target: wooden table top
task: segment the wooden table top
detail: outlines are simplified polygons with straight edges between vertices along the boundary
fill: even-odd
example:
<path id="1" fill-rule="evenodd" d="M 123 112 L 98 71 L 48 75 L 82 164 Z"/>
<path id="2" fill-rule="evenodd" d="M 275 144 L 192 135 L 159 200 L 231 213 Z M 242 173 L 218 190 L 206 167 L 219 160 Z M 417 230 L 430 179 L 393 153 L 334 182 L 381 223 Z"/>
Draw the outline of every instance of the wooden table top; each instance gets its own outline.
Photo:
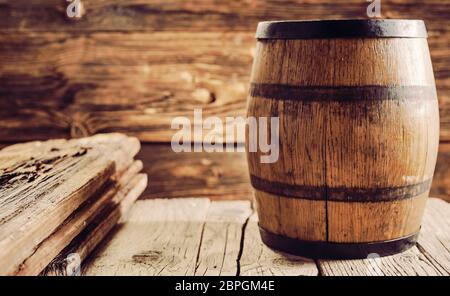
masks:
<path id="1" fill-rule="evenodd" d="M 182 199 L 168 199 L 138 200 L 129 214 L 97 250 L 83 268 L 85 275 L 304 275 L 317 276 L 340 275 L 450 275 L 450 204 L 438 199 L 429 198 L 417 246 L 403 253 L 387 257 L 358 260 L 312 260 L 273 251 L 261 242 L 257 225 L 257 216 L 249 201 L 211 201 L 205 198 L 186 198 Z"/>

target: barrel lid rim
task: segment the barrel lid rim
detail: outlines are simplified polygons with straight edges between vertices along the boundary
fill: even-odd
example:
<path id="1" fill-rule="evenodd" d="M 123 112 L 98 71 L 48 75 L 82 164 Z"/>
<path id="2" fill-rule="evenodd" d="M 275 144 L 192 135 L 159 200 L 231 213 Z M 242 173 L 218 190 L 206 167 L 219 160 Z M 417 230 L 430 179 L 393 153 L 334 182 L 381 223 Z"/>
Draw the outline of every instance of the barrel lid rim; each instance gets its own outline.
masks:
<path id="1" fill-rule="evenodd" d="M 256 35 L 256 39 L 309 39 L 332 38 L 427 38 L 427 33 L 425 24 L 423 20 L 415 19 L 327 19 L 317 20 L 285 20 L 263 21 L 258 24 Z"/>

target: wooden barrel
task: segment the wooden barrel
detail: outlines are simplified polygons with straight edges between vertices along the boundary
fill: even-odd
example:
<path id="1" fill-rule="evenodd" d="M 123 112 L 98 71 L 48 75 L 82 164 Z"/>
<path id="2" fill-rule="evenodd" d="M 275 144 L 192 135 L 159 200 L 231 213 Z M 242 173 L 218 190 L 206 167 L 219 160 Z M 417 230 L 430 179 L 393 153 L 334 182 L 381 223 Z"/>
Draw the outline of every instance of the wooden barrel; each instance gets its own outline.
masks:
<path id="1" fill-rule="evenodd" d="M 424 23 L 418 20 L 331 20 L 325 21 L 297 21 L 263 22 L 258 25 L 256 50 L 251 79 L 251 87 L 248 102 L 248 117 L 279 117 L 279 159 L 272 163 L 261 163 L 262 151 L 250 152 L 247 143 L 247 155 L 252 185 L 254 188 L 262 239 L 269 247 L 303 256 L 317 258 L 367 258 L 372 252 L 382 256 L 404 251 L 415 244 L 435 167 L 439 138 L 439 120 L 437 96 Z M 247 129 L 247 138 L 257 131 Z"/>

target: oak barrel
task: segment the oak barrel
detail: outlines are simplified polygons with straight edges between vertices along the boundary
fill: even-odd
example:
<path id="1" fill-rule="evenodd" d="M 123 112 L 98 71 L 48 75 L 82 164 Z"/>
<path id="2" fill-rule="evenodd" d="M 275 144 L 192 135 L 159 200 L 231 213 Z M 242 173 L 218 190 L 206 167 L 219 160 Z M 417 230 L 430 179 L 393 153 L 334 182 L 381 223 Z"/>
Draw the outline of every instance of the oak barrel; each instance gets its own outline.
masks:
<path id="1" fill-rule="evenodd" d="M 389 255 L 403 251 L 414 245 L 418 234 L 435 167 L 439 138 L 439 119 L 437 95 L 424 22 L 419 20 L 376 20 L 279 21 L 258 23 L 257 40 L 248 101 L 248 117 L 279 117 L 279 159 L 272 163 L 261 163 L 261 150 L 251 152 L 247 141 L 247 155 L 251 181 L 254 188 L 261 235 L 264 243 L 275 249 L 313 258 L 362 258 Z M 247 128 L 247 138 L 256 132 Z"/>

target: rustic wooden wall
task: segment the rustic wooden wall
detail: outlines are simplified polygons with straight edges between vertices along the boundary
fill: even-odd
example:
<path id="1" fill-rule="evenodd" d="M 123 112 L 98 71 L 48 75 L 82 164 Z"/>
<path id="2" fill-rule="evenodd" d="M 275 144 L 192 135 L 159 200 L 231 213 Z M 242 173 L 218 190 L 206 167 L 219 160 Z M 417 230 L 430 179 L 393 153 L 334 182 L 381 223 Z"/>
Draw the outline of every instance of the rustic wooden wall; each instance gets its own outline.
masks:
<path id="1" fill-rule="evenodd" d="M 245 0 L 239 1 L 195 0 L 81 0 L 87 11 L 80 21 L 72 21 L 65 18 L 66 0 L 0 0 L 0 142 L 11 142 L 54 137 L 76 137 L 101 132 L 119 131 L 134 135 L 146 142 L 169 142 L 173 133 L 170 127 L 172 117 L 180 115 L 191 117 L 193 107 L 201 107 L 206 115 L 233 116 L 245 114 L 247 87 L 254 45 L 254 32 L 258 21 L 276 19 L 365 18 L 367 3 L 363 0 L 338 1 L 334 0 Z M 382 0 L 382 16 L 389 18 L 419 18 L 425 20 L 429 31 L 429 41 L 438 89 L 441 121 L 441 139 L 444 145 L 441 151 L 436 183 L 440 189 L 433 192 L 447 195 L 449 190 L 450 126 L 450 0 Z"/>

